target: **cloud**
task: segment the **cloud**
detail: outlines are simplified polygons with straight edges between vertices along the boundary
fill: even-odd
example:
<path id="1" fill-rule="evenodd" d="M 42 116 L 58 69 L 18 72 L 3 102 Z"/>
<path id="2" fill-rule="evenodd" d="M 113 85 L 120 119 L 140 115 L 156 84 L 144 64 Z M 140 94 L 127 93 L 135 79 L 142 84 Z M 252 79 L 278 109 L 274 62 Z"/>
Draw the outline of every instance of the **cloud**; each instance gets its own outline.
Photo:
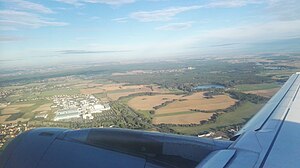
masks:
<path id="1" fill-rule="evenodd" d="M 23 28 L 37 28 L 45 26 L 64 26 L 68 24 L 64 22 L 61 22 L 49 21 L 49 19 L 42 17 L 38 15 L 26 12 L 17 11 L 11 10 L 0 10 L 0 30 L 15 30 Z"/>
<path id="2" fill-rule="evenodd" d="M 78 0 L 57 0 L 55 1 L 59 2 L 72 5 L 76 6 L 80 6 L 85 5 Z"/>
<path id="3" fill-rule="evenodd" d="M 0 42 L 6 42 L 19 41 L 23 40 L 26 38 L 15 36 L 0 36 Z"/>
<path id="4" fill-rule="evenodd" d="M 172 19 L 172 18 L 178 14 L 189 11 L 197 9 L 202 8 L 202 6 L 198 6 L 197 5 L 193 6 L 177 7 L 175 7 L 159 10 L 149 11 L 142 11 L 131 13 L 130 16 L 132 18 L 142 22 L 163 21 L 167 21 Z"/>
<path id="5" fill-rule="evenodd" d="M 158 30 L 183 30 L 191 27 L 192 26 L 192 22 L 185 22 L 183 23 L 172 23 L 159 27 L 155 28 Z"/>
<path id="6" fill-rule="evenodd" d="M 94 16 L 89 19 L 93 20 L 100 20 L 101 18 L 97 16 Z"/>
<path id="7" fill-rule="evenodd" d="M 289 44 L 285 45 L 287 40 L 300 38 L 300 20 L 293 20 L 291 21 L 272 21 L 264 23 L 248 24 L 227 28 L 222 28 L 210 30 L 199 32 L 200 33 L 191 37 L 186 37 L 185 41 L 182 45 L 182 48 L 189 48 L 190 50 L 194 50 L 194 53 L 200 53 L 207 54 L 205 53 L 216 54 L 226 54 L 227 51 L 232 53 L 245 52 L 251 52 L 259 48 L 263 50 L 275 51 L 280 45 L 278 44 L 284 45 L 288 48 L 286 51 L 293 49 L 293 50 L 298 48 L 293 46 L 298 44 Z M 275 41 L 279 42 L 275 48 L 275 44 L 267 46 L 264 44 L 270 44 Z M 222 51 L 217 51 L 215 47 L 222 47 Z M 263 49 L 264 48 L 261 46 L 268 47 Z"/>
<path id="8" fill-rule="evenodd" d="M 224 47 L 236 45 L 241 44 L 239 43 L 225 43 L 221 44 L 212 45 L 209 47 Z"/>
<path id="9" fill-rule="evenodd" d="M 213 1 L 205 5 L 206 8 L 232 8 L 241 7 L 252 4 L 259 4 L 264 3 L 264 0 L 217 0 Z"/>
<path id="10" fill-rule="evenodd" d="M 226 28 L 218 28 L 200 31 L 198 31 L 189 36 L 186 36 L 182 38 L 178 38 L 177 40 L 166 40 L 158 42 L 149 49 L 147 51 L 153 55 L 170 56 L 179 52 L 182 52 L 183 55 L 189 55 L 209 54 L 229 55 L 235 53 L 252 53 L 258 51 L 281 51 L 277 48 L 283 47 L 284 51 L 300 51 L 296 46 L 298 41 L 293 41 L 289 43 L 285 42 L 295 39 L 300 39 L 300 20 L 290 20 L 288 21 L 272 21 L 263 23 L 259 23 L 245 24 L 238 26 L 234 26 Z M 272 43 L 276 41 L 278 42 L 276 46 Z M 273 44 L 271 45 L 265 45 L 267 44 Z"/>
<path id="11" fill-rule="evenodd" d="M 19 10 L 28 10 L 32 12 L 36 12 L 43 13 L 47 14 L 54 13 L 51 9 L 44 6 L 40 4 L 27 1 L 23 0 L 0 0 L 2 2 L 4 2 L 8 4 L 9 8 L 13 8 L 14 10 L 18 9 Z"/>
<path id="12" fill-rule="evenodd" d="M 268 0 L 268 6 L 266 10 L 269 14 L 271 14 L 276 18 L 274 19 L 283 20 L 293 20 L 300 19 L 300 1 L 298 0 Z"/>
<path id="13" fill-rule="evenodd" d="M 126 4 L 133 3 L 136 1 L 134 0 L 56 0 L 56 1 L 64 3 L 69 4 L 76 6 L 80 6 L 85 4 L 86 3 L 91 3 L 95 4 L 97 3 L 101 4 L 114 5 L 121 5 Z"/>
<path id="14" fill-rule="evenodd" d="M 295 20 L 293 21 L 275 21 L 264 23 L 248 25 L 241 26 L 229 28 L 225 28 L 207 31 L 202 33 L 204 34 L 199 38 L 202 40 L 206 41 L 210 39 L 211 40 L 227 41 L 228 43 L 237 42 L 249 42 L 268 41 L 291 38 L 300 37 L 300 20 Z"/>
<path id="15" fill-rule="evenodd" d="M 67 54 L 94 54 L 109 53 L 115 53 L 126 52 L 130 52 L 130 50 L 100 50 L 102 51 L 96 50 L 61 50 L 57 52 L 60 52 L 58 53 Z"/>
<path id="16" fill-rule="evenodd" d="M 123 23 L 128 22 L 128 18 L 126 17 L 121 17 L 123 18 L 118 18 L 112 19 L 112 21 L 119 22 L 119 23 Z"/>

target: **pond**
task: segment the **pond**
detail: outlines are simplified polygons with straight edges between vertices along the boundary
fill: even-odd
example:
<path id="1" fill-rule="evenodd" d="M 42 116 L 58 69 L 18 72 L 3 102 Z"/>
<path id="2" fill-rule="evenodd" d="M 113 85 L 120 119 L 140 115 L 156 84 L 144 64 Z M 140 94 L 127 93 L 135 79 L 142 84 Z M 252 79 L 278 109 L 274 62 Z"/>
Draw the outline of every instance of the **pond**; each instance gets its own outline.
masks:
<path id="1" fill-rule="evenodd" d="M 195 90 L 209 89 L 213 88 L 220 89 L 224 89 L 225 87 L 226 86 L 215 84 L 209 84 L 207 85 L 200 85 L 193 88 Z"/>

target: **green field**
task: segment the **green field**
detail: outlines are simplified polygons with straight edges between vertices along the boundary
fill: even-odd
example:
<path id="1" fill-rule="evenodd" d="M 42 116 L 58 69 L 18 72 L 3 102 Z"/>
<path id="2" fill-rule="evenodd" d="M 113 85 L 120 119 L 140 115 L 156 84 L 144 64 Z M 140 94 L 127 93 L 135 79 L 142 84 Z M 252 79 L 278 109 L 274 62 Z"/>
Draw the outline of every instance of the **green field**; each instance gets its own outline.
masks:
<path id="1" fill-rule="evenodd" d="M 24 114 L 23 112 L 19 112 L 17 113 L 12 114 L 4 121 L 12 121 L 17 120 L 17 119 L 22 117 Z"/>
<path id="2" fill-rule="evenodd" d="M 121 89 L 119 90 L 107 91 L 107 93 L 113 94 L 116 93 L 120 93 L 129 92 L 133 92 L 137 89 Z"/>
<path id="3" fill-rule="evenodd" d="M 149 110 L 136 110 L 135 112 L 139 113 L 139 114 L 143 115 L 144 118 L 151 120 L 153 115 L 150 114 Z"/>
<path id="4" fill-rule="evenodd" d="M 273 83 L 266 83 L 262 84 L 248 84 L 238 85 L 234 86 L 238 89 L 236 90 L 243 91 L 249 91 L 260 90 L 264 90 L 276 88 L 280 87 L 280 85 Z"/>
<path id="5" fill-rule="evenodd" d="M 239 124 L 243 123 L 253 116 L 257 112 L 261 109 L 264 104 L 255 104 L 250 102 L 246 102 L 234 111 L 222 114 L 222 115 L 218 117 L 215 123 L 209 123 L 204 125 L 189 127 L 175 126 L 171 127 L 171 128 L 180 133 L 185 134 L 197 134 L 204 131 L 208 131 L 215 128 L 220 127 L 228 126 L 234 124 Z"/>
<path id="6" fill-rule="evenodd" d="M 80 93 L 79 89 L 75 89 L 73 88 L 71 89 L 61 89 L 53 90 L 45 91 L 40 94 L 40 96 L 45 97 L 59 95 L 71 95 L 78 94 Z"/>
<path id="7" fill-rule="evenodd" d="M 32 112 L 36 109 L 42 105 L 49 103 L 51 103 L 51 101 L 49 100 L 39 100 L 35 101 L 31 101 L 25 102 L 31 104 L 31 103 L 34 105 L 27 107 L 23 107 L 19 108 L 19 111 L 21 112 L 13 114 L 12 116 L 7 119 L 7 121 L 12 121 L 17 119 L 18 118 L 29 119 L 34 118 L 34 117 L 36 114 L 36 112 Z M 23 104 L 21 103 L 15 103 L 18 104 Z"/>

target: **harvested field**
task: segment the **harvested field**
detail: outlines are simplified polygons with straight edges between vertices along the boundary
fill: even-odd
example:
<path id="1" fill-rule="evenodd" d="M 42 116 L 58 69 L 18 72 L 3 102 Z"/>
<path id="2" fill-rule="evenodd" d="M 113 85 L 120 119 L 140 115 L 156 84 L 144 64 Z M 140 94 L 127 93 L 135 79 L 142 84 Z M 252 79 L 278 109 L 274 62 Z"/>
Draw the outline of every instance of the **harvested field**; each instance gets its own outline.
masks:
<path id="1" fill-rule="evenodd" d="M 158 93 L 165 93 L 169 92 L 156 86 L 149 87 L 148 85 L 148 87 L 143 85 L 141 85 L 142 87 L 135 88 L 131 88 L 131 91 L 118 92 L 114 92 L 116 91 L 107 94 L 107 96 L 113 100 L 117 100 L 121 97 L 128 96 L 132 94 L 139 93 L 149 92 Z M 136 84 L 135 86 L 137 86 Z M 129 89 L 128 87 L 127 89 Z"/>
<path id="2" fill-rule="evenodd" d="M 164 94 L 162 95 L 144 96 L 138 96 L 130 100 L 128 103 L 129 106 L 136 110 L 155 110 L 152 108 L 168 101 L 172 101 L 174 99 L 178 99 L 182 96 L 178 95 L 170 94 Z"/>
<path id="3" fill-rule="evenodd" d="M 193 109 L 210 111 L 227 108 L 235 104 L 236 100 L 231 98 L 227 95 L 217 95 L 212 98 L 208 99 L 203 96 L 203 92 L 198 92 L 191 95 L 187 96 L 171 94 L 166 94 L 147 96 L 138 96 L 133 98 L 128 101 L 128 105 L 132 108 L 136 110 L 155 110 L 155 114 L 153 120 L 152 119 L 153 124 L 159 124 L 163 123 L 170 124 L 192 124 L 190 123 L 198 124 L 202 120 L 206 120 L 210 118 L 214 113 L 207 113 L 190 111 Z M 165 105 L 156 110 L 153 107 L 160 105 L 168 101 L 171 101 L 176 100 Z"/>
<path id="4" fill-rule="evenodd" d="M 92 88 L 88 88 L 82 89 L 79 91 L 83 94 L 92 94 L 108 92 L 116 92 L 120 91 L 120 92 L 132 89 L 135 90 L 137 89 L 142 90 L 146 88 L 149 88 L 144 85 L 134 85 L 116 84 L 109 84 L 103 85 L 97 84 L 99 85 L 96 85 Z"/>
<path id="5" fill-rule="evenodd" d="M 44 104 L 40 106 L 34 110 L 32 111 L 35 112 L 40 112 L 51 111 L 51 108 L 50 107 L 52 103 L 46 103 L 48 104 Z"/>
<path id="6" fill-rule="evenodd" d="M 114 84 L 100 85 L 100 84 L 97 86 L 92 87 L 94 88 L 88 88 L 82 89 L 79 91 L 83 94 L 89 94 L 102 93 L 108 91 L 118 90 L 122 89 L 122 85 L 124 84 Z"/>
<path id="7" fill-rule="evenodd" d="M 2 110 L 2 114 L 6 115 L 7 114 L 11 114 L 18 113 L 20 111 L 19 108 L 28 107 L 35 105 L 33 104 L 18 104 L 16 105 L 9 105 Z"/>
<path id="8" fill-rule="evenodd" d="M 7 121 L 3 122 L 7 124 L 8 123 L 18 123 L 20 120 L 20 122 L 24 122 L 29 121 L 29 119 L 19 118 L 18 119 L 11 121 Z"/>
<path id="9" fill-rule="evenodd" d="M 4 123 L 6 119 L 10 117 L 10 115 L 1 115 L 0 118 L 0 122 L 1 124 Z"/>
<path id="10" fill-rule="evenodd" d="M 104 85 L 102 84 L 95 83 L 89 82 L 83 82 L 85 83 L 80 83 L 72 85 L 72 87 L 76 88 L 80 88 L 78 89 L 83 88 L 81 89 L 85 88 L 89 88 L 100 87 Z"/>
<path id="11" fill-rule="evenodd" d="M 86 89 L 81 89 L 80 92 L 82 94 L 91 94 L 102 93 L 105 91 L 103 89 L 97 88 L 88 88 Z"/>
<path id="12" fill-rule="evenodd" d="M 276 88 L 272 89 L 262 90 L 257 90 L 245 92 L 244 93 L 256 94 L 257 95 L 270 98 L 271 97 L 276 94 L 279 90 L 281 88 Z"/>
<path id="13" fill-rule="evenodd" d="M 227 95 L 219 95 L 215 96 L 212 98 L 208 99 L 203 97 L 203 92 L 197 92 L 192 95 L 183 97 L 181 99 L 169 104 L 168 105 L 157 110 L 156 110 L 155 114 L 162 114 L 178 112 L 185 111 L 190 111 L 191 109 L 204 110 L 210 111 L 220 109 L 224 109 L 230 107 L 230 106 L 235 104 L 236 100 L 231 98 Z"/>
<path id="14" fill-rule="evenodd" d="M 153 124 L 163 124 L 161 123 L 170 124 L 192 124 L 190 123 L 196 124 L 200 124 L 198 123 L 202 120 L 206 120 L 210 118 L 213 114 L 214 113 L 206 113 L 197 112 L 193 113 L 181 114 L 176 115 L 164 116 L 158 117 L 154 117 L 153 121 Z"/>

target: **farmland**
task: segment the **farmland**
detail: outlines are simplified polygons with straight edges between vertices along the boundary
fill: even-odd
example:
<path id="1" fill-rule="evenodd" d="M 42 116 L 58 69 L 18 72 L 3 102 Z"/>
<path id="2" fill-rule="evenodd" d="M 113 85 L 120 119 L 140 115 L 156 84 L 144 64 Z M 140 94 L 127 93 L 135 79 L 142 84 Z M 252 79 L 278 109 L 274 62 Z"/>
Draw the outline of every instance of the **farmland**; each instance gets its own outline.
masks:
<path id="1" fill-rule="evenodd" d="M 222 127 L 227 128 L 233 125 L 238 124 L 242 124 L 244 123 L 260 110 L 260 108 L 264 105 L 262 104 L 255 104 L 250 102 L 246 102 L 237 109 L 231 112 L 226 113 L 222 114 L 219 118 L 217 118 L 216 122 L 206 124 L 192 127 L 172 126 L 171 128 L 175 130 L 177 132 L 184 134 L 193 134 L 195 135 L 201 133 L 199 132 L 217 130 Z"/>
<path id="2" fill-rule="evenodd" d="M 0 123 L 11 123 L 22 122 L 29 123 L 33 126 L 52 126 L 74 128 L 101 127 L 117 127 L 195 135 L 205 131 L 220 131 L 225 132 L 229 129 L 236 128 L 236 125 L 242 125 L 262 107 L 266 100 L 276 93 L 288 76 L 298 70 L 297 67 L 289 68 L 284 60 L 271 60 L 271 58 L 241 58 L 229 59 L 203 59 L 183 60 L 171 62 L 142 63 L 118 65 L 108 65 L 79 69 L 75 71 L 64 70 L 40 74 L 33 77 L 32 74 L 16 76 L 9 78 L 3 77 L 0 90 L 2 95 L 0 104 L 1 110 Z M 82 97 L 94 95 L 100 102 L 109 103 L 112 109 L 100 115 L 94 115 L 95 119 L 87 121 L 53 122 L 54 113 L 57 109 L 52 107 L 55 97 Z M 223 85 L 225 88 L 209 88 L 202 90 L 193 89 L 200 85 L 211 85 Z M 34 118 L 40 114 L 48 114 L 49 118 L 41 119 Z M 285 66 L 283 69 L 274 70 L 277 65 Z"/>
<path id="3" fill-rule="evenodd" d="M 200 122 L 200 121 L 209 119 L 212 115 L 212 113 L 193 112 L 182 112 L 180 113 L 171 113 L 167 115 L 161 115 L 155 116 L 153 120 L 153 124 L 190 124 L 199 124 Z"/>
<path id="4" fill-rule="evenodd" d="M 192 109 L 198 110 L 211 111 L 220 109 L 224 109 L 234 104 L 237 101 L 231 98 L 227 95 L 218 95 L 208 99 L 203 96 L 203 92 L 199 92 L 193 94 L 189 96 L 181 97 L 180 99 L 173 102 L 161 108 L 156 111 L 156 114 L 163 114 L 176 112 L 187 111 L 194 110 Z"/>
<path id="5" fill-rule="evenodd" d="M 270 89 L 279 88 L 280 86 L 280 85 L 273 83 L 266 83 L 262 84 L 246 84 L 234 86 L 238 89 L 237 90 L 245 92 L 247 91 L 260 90 L 266 90 Z"/>
<path id="6" fill-rule="evenodd" d="M 248 93 L 257 95 L 270 98 L 277 93 L 280 88 L 272 88 L 274 89 L 259 90 L 248 91 L 244 93 Z"/>
<path id="7" fill-rule="evenodd" d="M 135 97 L 128 101 L 128 106 L 136 110 L 145 111 L 145 110 L 152 111 L 153 115 L 153 124 L 160 124 L 164 123 L 169 124 L 188 124 L 192 123 L 197 124 L 202 120 L 208 120 L 212 115 L 212 113 L 192 112 L 196 110 L 203 111 L 208 111 L 221 110 L 229 107 L 235 104 L 236 100 L 232 99 L 227 95 L 218 95 L 211 98 L 205 98 L 204 92 L 197 92 L 190 95 L 161 94 L 148 96 L 139 96 Z"/>
<path id="8" fill-rule="evenodd" d="M 173 99 L 178 99 L 183 96 L 181 96 L 172 94 L 158 94 L 160 95 L 146 96 L 139 96 L 135 97 L 128 102 L 128 105 L 134 109 L 137 110 L 154 110 L 154 107 L 160 105 L 165 102 L 175 100 Z"/>
<path id="9" fill-rule="evenodd" d="M 34 104 L 17 104 L 13 105 L 10 105 L 6 107 L 3 109 L 1 114 L 5 115 L 12 114 L 19 112 L 22 108 L 26 107 L 30 107 Z"/>

